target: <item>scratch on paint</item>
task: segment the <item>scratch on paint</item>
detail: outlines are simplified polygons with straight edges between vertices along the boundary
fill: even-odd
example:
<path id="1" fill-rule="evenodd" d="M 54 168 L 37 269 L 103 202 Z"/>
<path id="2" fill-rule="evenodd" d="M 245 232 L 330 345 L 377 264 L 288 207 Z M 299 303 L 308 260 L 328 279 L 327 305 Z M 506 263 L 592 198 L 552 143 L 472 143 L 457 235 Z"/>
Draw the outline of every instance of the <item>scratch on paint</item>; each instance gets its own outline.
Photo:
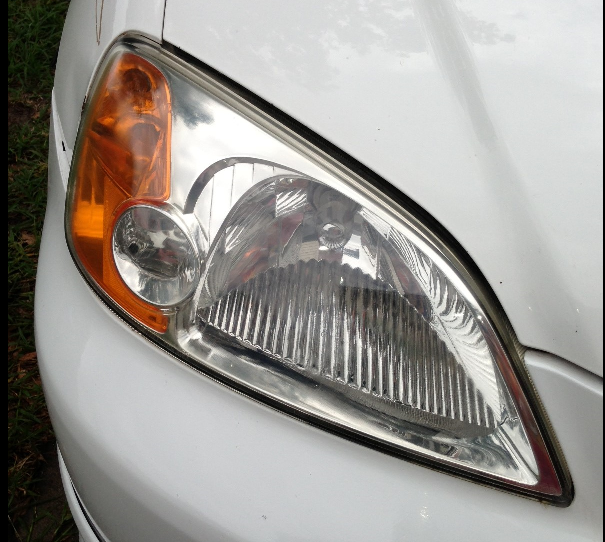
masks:
<path id="1" fill-rule="evenodd" d="M 96 37 L 97 45 L 100 45 L 100 41 L 102 29 L 102 20 L 103 14 L 104 0 L 100 0 L 100 11 L 99 8 L 99 0 L 95 0 L 95 7 L 96 29 Z"/>

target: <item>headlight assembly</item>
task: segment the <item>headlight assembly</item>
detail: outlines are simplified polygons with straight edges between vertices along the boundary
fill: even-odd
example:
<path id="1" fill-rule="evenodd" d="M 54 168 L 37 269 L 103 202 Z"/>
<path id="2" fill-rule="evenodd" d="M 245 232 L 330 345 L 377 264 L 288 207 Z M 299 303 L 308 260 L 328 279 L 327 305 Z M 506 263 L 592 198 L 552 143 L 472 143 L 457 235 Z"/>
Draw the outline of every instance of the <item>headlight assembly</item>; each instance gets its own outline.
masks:
<path id="1" fill-rule="evenodd" d="M 497 324 L 498 314 L 481 287 L 448 246 L 427 225 L 364 178 L 358 176 L 207 75 L 170 54 L 133 39 L 115 45 L 100 67 L 82 120 L 71 175 L 66 218 L 67 239 L 78 267 L 103 299 L 153 341 L 213 377 L 299 418 L 388 452 L 558 504 L 569 504 L 571 487 L 514 347 L 512 332 Z"/>

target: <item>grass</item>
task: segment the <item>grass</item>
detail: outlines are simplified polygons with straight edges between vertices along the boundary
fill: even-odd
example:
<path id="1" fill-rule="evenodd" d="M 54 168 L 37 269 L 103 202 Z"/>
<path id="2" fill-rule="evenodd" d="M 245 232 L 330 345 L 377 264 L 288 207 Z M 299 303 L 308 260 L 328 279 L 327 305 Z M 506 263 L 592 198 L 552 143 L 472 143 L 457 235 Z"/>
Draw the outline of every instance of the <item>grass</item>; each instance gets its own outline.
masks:
<path id="1" fill-rule="evenodd" d="M 8 399 L 8 539 L 33 542 L 71 542 L 77 540 L 77 534 L 63 495 L 56 466 L 55 441 L 43 396 L 37 365 L 33 332 L 33 300 L 37 258 L 46 200 L 49 113 L 54 67 L 68 1 L 48 0 L 9 0 L 8 6 Z"/>

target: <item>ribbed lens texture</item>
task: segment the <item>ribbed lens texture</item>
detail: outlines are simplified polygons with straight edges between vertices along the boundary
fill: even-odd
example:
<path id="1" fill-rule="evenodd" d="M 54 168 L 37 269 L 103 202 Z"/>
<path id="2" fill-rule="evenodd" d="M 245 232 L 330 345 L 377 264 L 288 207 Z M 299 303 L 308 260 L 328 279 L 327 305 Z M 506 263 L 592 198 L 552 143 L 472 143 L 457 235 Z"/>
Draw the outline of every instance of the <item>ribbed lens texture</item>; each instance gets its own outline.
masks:
<path id="1" fill-rule="evenodd" d="M 243 383 L 250 382 L 273 398 L 310 411 L 383 440 L 464 466 L 534 485 L 537 465 L 525 432 L 484 333 L 483 324 L 463 283 L 447 271 L 447 263 L 406 225 L 387 219 L 335 188 L 278 165 L 233 157 L 216 164 L 196 180 L 189 207 L 197 218 L 209 247 L 189 318 L 195 324 L 189 344 L 217 345 L 199 353 Z"/>
<path id="2" fill-rule="evenodd" d="M 231 291 L 199 314 L 203 321 L 249 345 L 261 350 L 313 378 L 330 380 L 352 389 L 353 393 L 366 394 L 390 403 L 395 408 L 399 405 L 459 422 L 458 431 L 468 424 L 491 429 L 495 428 L 495 415 L 469 377 L 430 324 L 407 299 L 389 285 L 347 265 L 343 266 L 336 262 L 311 260 L 277 268 L 272 268 Z M 417 420 L 423 413 L 393 409 L 394 413 Z"/>
<path id="3" fill-rule="evenodd" d="M 439 268 L 410 239 L 343 194 L 320 183 L 270 167 L 267 178 L 240 192 L 235 205 L 229 182 L 213 181 L 212 202 L 230 201 L 229 213 L 212 204 L 223 217 L 221 227 L 208 236 L 213 245 L 198 297 L 198 319 L 304 375 L 329 387 L 351 400 L 399 419 L 465 436 L 488 433 L 506 415 L 491 354 L 475 318 L 463 298 Z M 238 163 L 227 178 L 238 179 Z"/>

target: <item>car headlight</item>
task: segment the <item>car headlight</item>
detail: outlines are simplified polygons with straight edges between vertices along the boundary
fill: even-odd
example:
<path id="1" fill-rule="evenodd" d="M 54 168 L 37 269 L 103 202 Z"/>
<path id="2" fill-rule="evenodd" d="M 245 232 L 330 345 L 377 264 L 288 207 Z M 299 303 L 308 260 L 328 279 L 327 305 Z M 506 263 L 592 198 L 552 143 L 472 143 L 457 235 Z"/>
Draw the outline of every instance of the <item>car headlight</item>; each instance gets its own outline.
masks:
<path id="1" fill-rule="evenodd" d="M 488 483 L 563 505 L 570 501 L 571 485 L 514 346 L 514 334 L 497 323 L 501 317 L 480 285 L 451 248 L 420 219 L 375 186 L 254 107 L 204 72 L 143 41 L 129 40 L 115 45 L 98 71 L 82 120 L 71 173 L 66 219 L 67 240 L 81 272 L 107 302 L 157 344 L 210 375 L 269 404 L 315 424 L 386 451 Z"/>

